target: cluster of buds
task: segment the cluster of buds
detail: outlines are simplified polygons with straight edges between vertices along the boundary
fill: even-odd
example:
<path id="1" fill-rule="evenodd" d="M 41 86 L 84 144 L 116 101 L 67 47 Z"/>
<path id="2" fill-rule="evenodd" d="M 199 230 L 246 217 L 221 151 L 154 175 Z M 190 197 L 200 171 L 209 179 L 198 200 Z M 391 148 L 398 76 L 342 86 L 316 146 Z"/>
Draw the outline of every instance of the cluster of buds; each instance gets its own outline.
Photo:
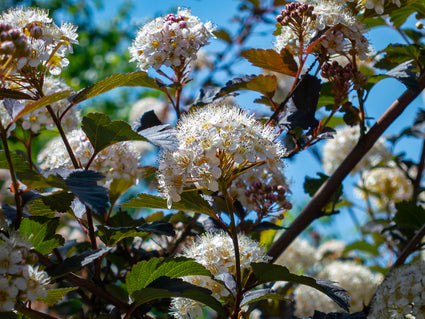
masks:
<path id="1" fill-rule="evenodd" d="M 288 202 L 286 197 L 287 191 L 287 187 L 280 185 L 272 185 L 265 184 L 258 180 L 252 182 L 248 189 L 244 191 L 248 204 L 252 205 L 254 209 L 260 216 L 264 216 L 271 212 L 269 211 L 277 206 L 282 209 L 287 210 L 291 209 L 292 207 L 291 203 Z"/>
<path id="2" fill-rule="evenodd" d="M 0 64 L 2 72 L 2 84 L 9 80 L 14 82 L 25 80 L 25 73 L 31 73 L 27 68 L 37 68 L 41 65 L 43 73 L 46 68 L 52 74 L 56 75 L 60 73 L 62 68 L 68 65 L 69 61 L 64 57 L 68 52 L 72 52 L 72 44 L 78 44 L 77 37 L 76 28 L 73 24 L 66 23 L 59 27 L 53 21 L 45 10 L 32 8 L 16 8 L 3 12 L 0 16 Z"/>
<path id="3" fill-rule="evenodd" d="M 333 88 L 331 92 L 335 95 L 335 105 L 340 105 L 347 97 L 351 89 L 358 90 L 363 86 L 367 84 L 367 80 L 361 72 L 354 68 L 352 64 L 350 63 L 343 67 L 336 60 L 331 63 L 326 62 L 322 67 L 321 76 L 326 79 L 329 80 Z"/>
<path id="4" fill-rule="evenodd" d="M 3 63 L 8 59 L 16 57 L 16 58 L 27 57 L 31 54 L 30 48 L 27 44 L 25 34 L 20 30 L 15 28 L 11 25 L 7 23 L 0 23 L 0 53 L 1 59 Z M 32 34 L 38 35 L 37 28 L 33 27 L 28 29 Z"/>
<path id="5" fill-rule="evenodd" d="M 313 13 L 314 7 L 313 5 L 309 5 L 305 3 L 292 2 L 285 5 L 285 9 L 281 10 L 281 12 L 276 18 L 277 22 L 283 26 L 287 26 L 291 28 L 298 36 L 298 37 L 302 37 L 303 33 L 310 22 L 316 20 L 316 15 Z"/>

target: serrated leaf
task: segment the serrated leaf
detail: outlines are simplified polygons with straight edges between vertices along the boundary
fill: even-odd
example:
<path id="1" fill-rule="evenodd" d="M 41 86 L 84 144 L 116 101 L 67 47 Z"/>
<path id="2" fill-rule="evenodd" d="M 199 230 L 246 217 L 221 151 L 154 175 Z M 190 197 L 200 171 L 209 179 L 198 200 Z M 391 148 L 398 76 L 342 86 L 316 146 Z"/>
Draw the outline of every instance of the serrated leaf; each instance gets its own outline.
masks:
<path id="1" fill-rule="evenodd" d="M 263 231 L 272 229 L 275 230 L 283 229 L 285 227 L 280 226 L 268 221 L 263 221 L 265 222 L 262 222 L 253 227 L 252 231 Z"/>
<path id="2" fill-rule="evenodd" d="M 146 139 L 132 130 L 129 124 L 121 120 L 111 121 L 108 116 L 102 113 L 89 113 L 82 119 L 82 129 L 86 134 L 90 141 L 96 154 L 103 149 L 113 144 L 124 141 L 137 140 L 142 141 L 146 141 Z"/>
<path id="3" fill-rule="evenodd" d="M 94 183 L 102 179 L 104 176 L 98 172 L 87 170 L 74 170 L 65 178 L 65 182 L 69 189 L 83 204 L 88 206 L 90 209 L 99 214 L 103 214 L 109 206 L 109 202 L 108 193 L 107 189 Z"/>
<path id="4" fill-rule="evenodd" d="M 386 73 L 387 76 L 391 77 L 396 79 L 402 83 L 409 89 L 413 92 L 418 92 L 419 88 L 417 80 L 417 76 L 416 72 L 412 71 L 416 68 L 415 67 L 412 63 L 414 61 L 410 60 L 400 64 Z"/>
<path id="5" fill-rule="evenodd" d="M 51 289 L 47 290 L 47 296 L 44 298 L 37 298 L 37 301 L 40 301 L 50 306 L 54 305 L 58 302 L 63 299 L 63 298 L 67 293 L 78 289 L 78 287 L 69 287 L 71 288 L 67 288 Z"/>
<path id="6" fill-rule="evenodd" d="M 347 311 L 349 311 L 349 302 L 350 298 L 344 289 L 334 285 L 329 281 L 310 277 L 302 275 L 291 274 L 287 268 L 276 264 L 260 263 L 252 263 L 251 266 L 258 283 L 263 283 L 279 281 L 284 281 L 306 285 L 316 289 L 325 294 L 338 304 L 342 308 Z"/>
<path id="7" fill-rule="evenodd" d="M 315 114 L 319 98 L 321 86 L 321 83 L 319 79 L 313 76 L 307 74 L 302 79 L 295 90 L 292 96 L 287 103 L 285 111 L 280 115 L 279 124 L 286 127 L 291 130 L 297 127 L 304 129 L 313 128 L 317 127 L 319 121 L 315 118 Z"/>
<path id="8" fill-rule="evenodd" d="M 13 165 L 15 172 L 25 172 L 30 170 L 30 168 L 29 164 L 24 158 L 24 157 L 16 153 L 12 152 L 10 154 Z M 0 168 L 5 169 L 9 169 L 8 164 L 4 150 L 0 150 Z"/>
<path id="9" fill-rule="evenodd" d="M 256 302 L 258 301 L 271 299 L 276 300 L 284 300 L 288 301 L 290 300 L 281 295 L 276 293 L 273 289 L 267 288 L 265 289 L 261 289 L 249 291 L 244 294 L 241 303 L 241 307 L 250 303 Z"/>
<path id="10" fill-rule="evenodd" d="M 216 97 L 218 98 L 230 93 L 241 90 L 246 90 L 255 91 L 261 93 L 266 96 L 270 98 L 273 96 L 277 88 L 277 81 L 275 76 L 265 75 L 257 75 L 259 76 L 251 75 L 252 76 L 246 75 L 246 76 L 235 78 L 227 82 L 225 86 L 218 93 Z"/>
<path id="11" fill-rule="evenodd" d="M 41 199 L 45 205 L 49 207 L 52 210 L 57 212 L 64 213 L 68 211 L 74 198 L 74 194 L 62 191 L 45 196 L 42 196 Z"/>
<path id="12" fill-rule="evenodd" d="M 114 74 L 107 78 L 93 84 L 88 87 L 81 90 L 76 94 L 72 97 L 71 101 L 74 105 L 91 98 L 111 90 L 118 87 L 133 86 L 137 86 L 151 88 L 155 89 L 160 90 L 160 88 L 155 80 L 155 79 L 149 77 L 146 72 L 141 71 L 137 71 L 124 74 Z"/>
<path id="13" fill-rule="evenodd" d="M 70 96 L 73 92 L 72 90 L 65 90 L 67 91 L 57 92 L 47 96 L 45 96 L 36 101 L 32 102 L 30 102 L 25 105 L 20 109 L 14 109 L 12 115 L 12 122 L 14 122 L 19 119 L 23 117 L 25 115 L 42 107 L 44 107 L 53 103 L 64 99 Z"/>
<path id="14" fill-rule="evenodd" d="M 146 223 L 142 225 L 130 227 L 131 226 L 115 227 L 98 225 L 98 233 L 99 237 L 103 240 L 105 244 L 110 245 L 117 243 L 125 238 L 145 235 L 148 233 L 152 233 L 169 236 L 176 236 L 172 225 L 166 221 L 160 220 L 150 223 Z"/>
<path id="15" fill-rule="evenodd" d="M 398 66 L 400 64 L 412 60 L 416 62 L 420 61 L 421 49 L 416 45 L 389 44 L 382 52 L 386 55 L 382 59 L 375 64 L 375 67 L 389 70 Z"/>
<path id="16" fill-rule="evenodd" d="M 143 304 L 150 301 L 162 298 L 182 297 L 187 298 L 201 302 L 203 304 L 208 306 L 217 312 L 221 316 L 224 318 L 228 316 L 227 315 L 222 305 L 213 297 L 205 293 L 199 289 L 201 288 L 191 284 L 187 284 L 187 289 L 179 293 L 177 292 L 172 292 L 165 289 L 152 288 L 148 287 L 135 292 L 132 296 L 136 304 Z"/>
<path id="17" fill-rule="evenodd" d="M 190 191 L 181 193 L 181 200 L 172 204 L 171 209 L 178 210 L 183 210 L 202 213 L 211 216 L 215 216 L 215 212 L 205 199 L 204 199 L 199 195 L 198 191 Z M 140 208 L 161 209 L 168 209 L 167 200 L 161 197 L 142 193 L 137 195 L 139 198 L 134 198 L 124 203 L 122 207 Z"/>
<path id="18" fill-rule="evenodd" d="M 53 249 L 58 247 L 64 244 L 64 238 L 61 236 L 55 233 L 57 228 L 59 224 L 59 218 L 49 218 L 41 216 L 32 216 L 23 219 L 20 225 L 19 232 L 33 245 L 34 249 L 44 255 L 45 254 L 50 253 Z"/>
<path id="19" fill-rule="evenodd" d="M 404 201 L 395 204 L 397 211 L 393 219 L 400 231 L 404 234 L 409 238 L 413 237 L 416 231 L 420 229 L 425 223 L 425 210 L 422 206 L 416 205 L 414 202 Z"/>
<path id="20" fill-rule="evenodd" d="M 13 99 L 16 100 L 33 100 L 35 99 L 31 96 L 23 92 L 17 91 L 10 89 L 4 88 L 0 88 L 0 100 L 7 98 Z"/>
<path id="21" fill-rule="evenodd" d="M 375 255 L 379 255 L 379 252 L 377 247 L 365 241 L 356 241 L 346 246 L 343 253 L 345 254 L 346 253 L 355 250 L 359 250 L 365 252 L 367 252 L 375 256 Z"/>
<path id="22" fill-rule="evenodd" d="M 297 74 L 298 67 L 291 53 L 287 50 L 283 49 L 279 55 L 275 50 L 269 49 L 266 50 L 262 49 L 247 49 L 240 54 L 255 66 L 265 69 L 293 76 Z"/>
<path id="23" fill-rule="evenodd" d="M 425 17 L 425 3 L 421 0 L 414 0 L 412 1 L 403 1 L 401 7 L 394 7 L 390 14 L 390 18 L 395 27 L 400 27 L 404 24 L 408 17 L 414 14 L 418 14 Z M 385 12 L 387 14 L 389 10 L 387 8 Z"/>
<path id="24" fill-rule="evenodd" d="M 120 178 L 122 179 L 114 179 L 111 184 L 109 188 L 109 195 L 110 205 L 113 206 L 122 194 L 124 194 L 130 187 L 134 185 L 134 181 L 130 179 L 126 179 Z"/>
<path id="25" fill-rule="evenodd" d="M 67 258 L 62 262 L 58 264 L 55 264 L 46 268 L 46 272 L 52 277 L 59 277 L 64 275 L 68 273 L 76 271 L 80 269 L 84 266 L 92 262 L 96 259 L 101 257 L 105 254 L 111 250 L 111 247 L 104 247 L 106 248 L 90 251 L 86 251 L 79 255 L 77 255 Z"/>
<path id="26" fill-rule="evenodd" d="M 138 132 L 144 139 L 157 146 L 168 151 L 176 151 L 178 147 L 178 141 L 175 135 L 176 131 L 168 124 L 162 124 L 138 131 Z"/>
<path id="27" fill-rule="evenodd" d="M 135 292 L 146 287 L 155 280 L 163 276 L 171 278 L 177 278 L 192 275 L 202 275 L 211 277 L 211 273 L 202 266 L 194 261 L 194 260 L 183 257 L 179 257 L 175 258 L 153 258 L 147 261 L 142 261 L 133 266 L 133 268 L 127 273 L 126 280 L 127 291 L 131 295 Z"/>
<path id="28" fill-rule="evenodd" d="M 51 210 L 46 204 L 44 204 L 41 198 L 34 200 L 30 206 L 28 208 L 29 212 L 34 216 L 43 216 L 51 218 L 53 218 L 56 212 L 56 211 Z"/>
<path id="29" fill-rule="evenodd" d="M 226 30 L 222 29 L 219 29 L 213 32 L 216 37 L 230 44 L 232 43 L 232 39 L 230 35 Z"/>

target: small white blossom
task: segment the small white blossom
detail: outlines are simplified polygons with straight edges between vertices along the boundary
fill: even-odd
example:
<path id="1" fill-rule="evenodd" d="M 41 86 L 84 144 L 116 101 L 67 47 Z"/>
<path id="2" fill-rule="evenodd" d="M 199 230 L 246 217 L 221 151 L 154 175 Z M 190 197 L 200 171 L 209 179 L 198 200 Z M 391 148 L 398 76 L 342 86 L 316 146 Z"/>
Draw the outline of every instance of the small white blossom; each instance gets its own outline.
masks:
<path id="1" fill-rule="evenodd" d="M 356 191 L 363 197 L 366 198 L 372 196 L 373 199 L 378 208 L 384 210 L 390 205 L 405 200 L 411 199 L 413 192 L 413 186 L 412 182 L 401 169 L 390 162 L 388 166 L 384 167 L 378 167 L 362 172 L 362 187 Z"/>
<path id="2" fill-rule="evenodd" d="M 282 166 L 281 156 L 284 154 L 281 144 L 274 142 L 275 135 L 273 129 L 269 126 L 265 126 L 255 120 L 252 116 L 248 116 L 246 112 L 235 106 L 222 104 L 212 104 L 183 116 L 178 124 L 176 136 L 178 141 L 178 149 L 174 151 L 166 151 L 162 153 L 158 172 L 159 188 L 162 195 L 167 198 L 170 208 L 172 203 L 180 200 L 180 194 L 184 187 L 206 188 L 212 191 L 219 191 L 218 180 L 228 178 L 242 169 L 256 163 L 265 163 L 272 172 Z"/>
<path id="3" fill-rule="evenodd" d="M 215 276 L 222 274 L 227 274 L 236 275 L 236 262 L 233 242 L 230 236 L 224 232 L 216 233 L 205 233 L 197 238 L 193 244 L 184 250 L 183 256 L 194 259 L 198 263 L 202 265 Z M 269 258 L 265 253 L 263 248 L 255 241 L 244 235 L 239 234 L 238 239 L 240 254 L 240 260 L 241 270 L 250 268 L 251 263 L 258 262 L 268 262 Z M 177 318 L 195 318 L 202 315 L 201 306 L 199 302 L 184 298 L 172 298 L 172 304 L 170 308 L 170 314 Z M 224 298 L 229 295 L 229 291 L 218 282 L 208 277 L 202 276 L 187 276 L 182 279 L 198 286 L 206 288 L 212 291 L 212 296 L 218 299 Z"/>
<path id="4" fill-rule="evenodd" d="M 294 272 L 302 270 L 304 272 L 305 272 L 312 268 L 317 261 L 315 248 L 305 239 L 298 238 L 294 240 L 284 252 L 284 253 L 279 256 L 275 263 L 287 267 L 290 271 Z"/>
<path id="5" fill-rule="evenodd" d="M 341 129 L 337 129 L 337 132 L 333 139 L 327 139 L 322 151 L 323 156 L 322 159 L 324 169 L 327 174 L 333 173 L 355 146 L 360 138 L 359 127 L 352 127 L 346 126 Z M 356 166 L 352 172 L 355 173 L 364 170 L 370 169 L 375 166 L 380 162 L 389 158 L 390 154 L 384 143 L 384 139 L 380 138 L 373 146 L 360 162 Z"/>
<path id="6" fill-rule="evenodd" d="M 341 240 L 332 239 L 327 241 L 323 243 L 317 248 L 316 255 L 317 260 L 323 261 L 330 260 L 334 260 L 341 257 L 346 246 L 345 242 Z"/>
<path id="7" fill-rule="evenodd" d="M 356 264 L 352 262 L 344 262 L 336 261 L 329 264 L 318 274 L 318 278 L 335 281 L 337 285 L 347 290 L 351 298 L 350 307 L 350 312 L 362 311 L 363 305 L 368 303 L 372 297 L 377 287 L 383 279 L 381 274 L 375 275 L 367 268 L 361 265 Z M 326 313 L 333 312 L 340 312 L 339 306 L 324 294 L 312 288 L 302 285 L 298 285 L 294 291 L 294 296 L 296 309 L 295 316 L 303 317 L 312 316 L 315 310 L 321 311 Z"/>
<path id="8" fill-rule="evenodd" d="M 106 179 L 100 181 L 106 184 L 110 183 L 114 179 L 120 179 L 131 180 L 136 183 L 138 176 L 138 161 L 140 156 L 135 150 L 131 142 L 121 142 L 112 145 L 99 152 L 91 164 L 90 169 L 97 171 L 106 176 Z M 72 168 L 72 162 L 64 145 L 60 137 L 51 140 L 39 154 L 37 159 L 41 163 L 40 166 L 44 170 L 58 168 Z M 93 155 L 93 148 L 85 133 L 81 130 L 74 130 L 67 135 L 68 141 L 77 159 L 85 166 Z"/>
<path id="9" fill-rule="evenodd" d="M 48 15 L 48 11 L 36 8 L 27 8 L 19 7 L 3 12 L 0 16 L 1 31 L 4 35 L 0 51 L 0 59 L 11 57 L 11 62 L 8 66 L 12 74 L 27 65 L 31 67 L 37 67 L 41 65 L 49 70 L 51 74 L 55 75 L 60 73 L 62 68 L 68 65 L 69 61 L 65 57 L 68 52 L 72 52 L 72 44 L 78 44 L 76 31 L 77 27 L 69 23 L 64 24 L 59 28 Z"/>
<path id="10" fill-rule="evenodd" d="M 384 8 L 386 4 L 392 3 L 396 5 L 400 8 L 401 5 L 400 0 L 390 0 L 392 1 L 386 0 L 365 0 L 364 3 L 364 7 L 367 9 L 371 9 L 375 10 L 376 13 L 381 15 L 382 14 L 384 13 Z"/>
<path id="11" fill-rule="evenodd" d="M 182 67 L 187 61 L 196 59 L 196 54 L 199 49 L 207 44 L 210 37 L 213 37 L 213 33 L 214 28 L 210 22 L 204 24 L 196 17 L 191 15 L 191 11 L 180 7 L 177 14 L 169 14 L 164 17 L 159 17 L 143 26 L 138 32 L 135 39 L 130 48 L 131 61 L 136 61 L 139 68 L 146 71 L 150 67 L 158 69 L 163 65 L 174 67 Z"/>
<path id="12" fill-rule="evenodd" d="M 397 268 L 391 271 L 382 284 L 380 285 L 372 302 L 372 311 L 368 314 L 368 319 L 395 318 L 407 318 L 416 319 L 423 318 L 425 311 L 425 261 L 419 259 Z"/>
<path id="13" fill-rule="evenodd" d="M 45 271 L 41 271 L 37 268 L 32 268 L 34 267 L 28 265 L 23 273 L 23 277 L 26 281 L 26 286 L 24 294 L 26 300 L 35 301 L 37 297 L 41 298 L 45 298 L 47 295 L 47 287 L 49 283 L 50 278 Z"/>

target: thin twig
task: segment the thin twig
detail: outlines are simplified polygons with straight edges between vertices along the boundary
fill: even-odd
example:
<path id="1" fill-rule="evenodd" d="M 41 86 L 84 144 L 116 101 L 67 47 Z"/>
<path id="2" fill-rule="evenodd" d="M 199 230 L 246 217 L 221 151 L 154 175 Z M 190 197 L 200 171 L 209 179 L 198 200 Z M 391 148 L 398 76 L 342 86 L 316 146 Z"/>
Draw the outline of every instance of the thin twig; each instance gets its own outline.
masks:
<path id="1" fill-rule="evenodd" d="M 322 216 L 322 209 L 332 195 L 337 189 L 346 176 L 348 175 L 355 166 L 370 149 L 377 140 L 388 127 L 406 108 L 420 93 L 425 88 L 425 76 L 422 76 L 418 81 L 418 86 L 420 89 L 416 92 L 406 90 L 386 111 L 377 121 L 375 125 L 370 130 L 358 143 L 328 180 L 323 184 L 300 214 L 289 227 L 274 243 L 270 248 L 267 254 L 275 261 L 280 255 L 300 233 L 304 230 L 316 219 Z"/>

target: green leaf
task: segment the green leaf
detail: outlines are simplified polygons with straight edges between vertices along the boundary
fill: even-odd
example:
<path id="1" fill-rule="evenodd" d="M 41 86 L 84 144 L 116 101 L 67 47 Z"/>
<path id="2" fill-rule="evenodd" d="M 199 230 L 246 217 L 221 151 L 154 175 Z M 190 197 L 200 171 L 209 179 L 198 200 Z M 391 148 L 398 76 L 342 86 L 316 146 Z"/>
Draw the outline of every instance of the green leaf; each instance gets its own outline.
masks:
<path id="1" fill-rule="evenodd" d="M 348 245 L 344 250 L 344 254 L 351 251 L 356 250 L 358 250 L 366 252 L 371 254 L 374 256 L 380 255 L 377 247 L 365 241 L 357 241 Z"/>
<path id="2" fill-rule="evenodd" d="M 74 194 L 64 191 L 59 191 L 47 196 L 43 196 L 41 199 L 45 205 L 49 207 L 52 210 L 58 212 L 63 213 L 67 212 L 70 208 L 72 202 L 75 197 Z"/>
<path id="3" fill-rule="evenodd" d="M 41 198 L 40 198 L 33 200 L 31 205 L 28 208 L 29 212 L 34 216 L 43 216 L 51 218 L 53 218 L 56 213 L 57 212 L 51 209 L 45 204 L 43 202 Z"/>
<path id="4" fill-rule="evenodd" d="M 409 1 L 402 1 L 402 5 L 399 7 L 394 7 L 390 15 L 391 21 L 395 27 L 401 27 L 405 22 L 410 15 L 414 14 L 418 14 L 425 17 L 425 4 L 423 0 L 411 0 Z M 385 13 L 389 13 L 387 9 Z"/>
<path id="5" fill-rule="evenodd" d="M 12 152 L 10 154 L 13 165 L 15 172 L 25 172 L 30 170 L 30 168 L 29 164 L 24 158 L 24 157 L 16 153 Z M 8 164 L 6 157 L 5 151 L 4 150 L 0 150 L 0 168 L 5 169 L 9 169 Z"/>
<path id="6" fill-rule="evenodd" d="M 263 50 L 265 49 L 247 49 L 240 54 L 255 66 L 265 69 L 293 76 L 297 74 L 298 67 L 293 57 L 289 51 L 284 48 L 279 55 L 275 50 L 271 49 Z"/>
<path id="7" fill-rule="evenodd" d="M 44 107 L 53 103 L 69 97 L 73 92 L 72 90 L 65 90 L 67 91 L 57 92 L 47 96 L 45 96 L 34 102 L 31 102 L 27 104 L 21 109 L 20 110 L 14 109 L 12 116 L 13 117 L 12 122 L 14 122 L 22 117 L 27 114 L 42 107 Z"/>
<path id="8" fill-rule="evenodd" d="M 90 141 L 96 153 L 100 152 L 103 149 L 115 143 L 123 141 L 135 140 L 146 141 L 146 139 L 132 130 L 129 124 L 121 120 L 115 121 L 111 121 L 108 116 L 102 113 L 90 113 L 82 119 L 82 129 L 86 134 Z"/>
<path id="9" fill-rule="evenodd" d="M 150 223 L 146 223 L 142 225 L 138 226 L 116 227 L 98 225 L 98 235 L 106 245 L 110 246 L 115 244 L 125 238 L 139 236 L 143 236 L 148 233 L 152 233 L 169 236 L 176 236 L 172 225 L 164 221 L 161 220 Z"/>
<path id="10" fill-rule="evenodd" d="M 215 212 L 208 203 L 208 202 L 199 195 L 198 191 L 189 191 L 181 193 L 181 199 L 179 202 L 173 203 L 171 209 L 178 210 L 183 210 L 197 212 L 209 215 L 210 216 L 215 216 Z M 142 193 L 137 195 L 139 198 L 134 198 L 123 204 L 122 207 L 140 208 L 161 209 L 168 209 L 167 200 L 161 197 Z"/>
<path id="11" fill-rule="evenodd" d="M 137 304 L 142 304 L 158 299 L 163 298 L 182 297 L 187 298 L 198 301 L 216 311 L 221 317 L 226 318 L 227 316 L 226 312 L 220 302 L 210 295 L 205 293 L 196 286 L 191 284 L 192 288 L 185 289 L 180 292 L 175 292 L 169 291 L 165 289 L 151 288 L 145 288 L 138 291 L 134 292 L 132 296 L 134 300 Z"/>
<path id="12" fill-rule="evenodd" d="M 276 300 L 284 300 L 288 301 L 290 300 L 281 295 L 274 292 L 274 290 L 269 288 L 265 288 L 267 289 L 260 289 L 246 292 L 243 296 L 241 303 L 241 307 L 250 303 L 256 302 L 258 301 L 271 299 Z"/>
<path id="13" fill-rule="evenodd" d="M 104 248 L 91 251 L 86 251 L 79 255 L 77 255 L 67 258 L 61 263 L 52 265 L 46 268 L 46 272 L 52 277 L 59 277 L 64 275 L 70 272 L 73 272 L 78 270 L 94 261 L 96 259 L 102 257 L 111 250 L 111 247 L 104 247 Z"/>
<path id="14" fill-rule="evenodd" d="M 395 44 L 389 44 L 385 49 L 380 52 L 386 53 L 384 57 L 379 61 L 375 65 L 375 67 L 389 70 L 396 67 L 400 64 L 407 61 L 413 60 L 416 64 L 421 63 L 421 51 L 424 51 L 418 46 L 413 44 L 409 45 Z"/>
<path id="15" fill-rule="evenodd" d="M 153 258 L 147 261 L 142 261 L 133 266 L 132 270 L 127 273 L 126 280 L 127 291 L 131 295 L 136 291 L 147 287 L 152 282 L 160 277 L 165 276 L 171 278 L 177 278 L 185 276 L 194 275 L 212 276 L 210 272 L 201 265 L 195 262 L 194 260 L 183 257 L 178 257 L 176 258 Z"/>
<path id="16" fill-rule="evenodd" d="M 122 178 L 123 179 L 114 179 L 111 184 L 109 190 L 109 198 L 111 206 L 114 206 L 115 202 L 119 199 L 119 197 L 127 191 L 130 187 L 134 185 L 134 181 L 130 179 L 127 180 Z"/>
<path id="17" fill-rule="evenodd" d="M 71 288 L 67 288 L 51 289 L 47 290 L 47 296 L 44 298 L 37 298 L 37 301 L 40 301 L 50 306 L 52 306 L 58 302 L 63 299 L 63 298 L 68 292 L 73 291 L 78 289 L 78 287 L 69 287 Z"/>
<path id="18" fill-rule="evenodd" d="M 284 281 L 306 285 L 316 289 L 327 295 L 329 297 L 345 310 L 349 312 L 349 297 L 344 289 L 331 284 L 331 282 L 302 275 L 291 274 L 287 268 L 276 264 L 260 263 L 254 263 L 250 265 L 259 284 L 263 283 L 279 281 Z"/>
<path id="19" fill-rule="evenodd" d="M 419 230 L 425 223 L 425 209 L 421 206 L 415 204 L 417 203 L 407 201 L 403 201 L 395 204 L 397 211 L 393 219 L 397 226 L 403 234 L 405 234 L 408 238 L 412 238 L 417 230 Z"/>
<path id="20" fill-rule="evenodd" d="M 277 88 L 277 81 L 275 76 L 265 75 L 259 75 L 257 76 L 246 76 L 235 78 L 227 82 L 225 86 L 220 90 L 216 96 L 217 98 L 236 91 L 243 90 L 247 90 L 259 92 L 268 97 L 271 98 L 274 94 Z"/>
<path id="21" fill-rule="evenodd" d="M 226 30 L 223 29 L 219 29 L 213 32 L 216 37 L 230 44 L 232 43 L 232 39 L 230 35 Z"/>
<path id="22" fill-rule="evenodd" d="M 42 216 L 32 216 L 23 219 L 20 225 L 19 232 L 33 245 L 34 249 L 44 255 L 45 254 L 50 253 L 53 249 L 63 245 L 64 243 L 64 238 L 61 236 L 55 233 L 57 228 L 59 224 L 59 218 L 49 218 Z"/>
<path id="23" fill-rule="evenodd" d="M 137 71 L 124 74 L 114 74 L 107 78 L 93 84 L 88 87 L 81 90 L 71 99 L 71 103 L 75 105 L 76 104 L 111 90 L 118 87 L 133 86 L 137 86 L 151 88 L 155 89 L 160 90 L 160 88 L 154 79 L 149 77 L 146 72 L 141 71 Z"/>
<path id="24" fill-rule="evenodd" d="M 304 191 L 312 197 L 326 181 L 329 177 L 326 175 L 322 173 L 317 173 L 318 176 L 319 174 L 319 178 L 311 178 L 307 176 L 305 178 L 304 187 Z M 329 200 L 329 203 L 333 204 L 333 205 L 339 202 L 341 197 L 343 193 L 343 189 L 342 185 L 340 185 L 337 190 L 333 193 Z M 331 211 L 329 212 L 333 212 L 333 207 L 330 207 Z M 325 208 L 326 211 L 328 211 L 328 208 Z"/>

